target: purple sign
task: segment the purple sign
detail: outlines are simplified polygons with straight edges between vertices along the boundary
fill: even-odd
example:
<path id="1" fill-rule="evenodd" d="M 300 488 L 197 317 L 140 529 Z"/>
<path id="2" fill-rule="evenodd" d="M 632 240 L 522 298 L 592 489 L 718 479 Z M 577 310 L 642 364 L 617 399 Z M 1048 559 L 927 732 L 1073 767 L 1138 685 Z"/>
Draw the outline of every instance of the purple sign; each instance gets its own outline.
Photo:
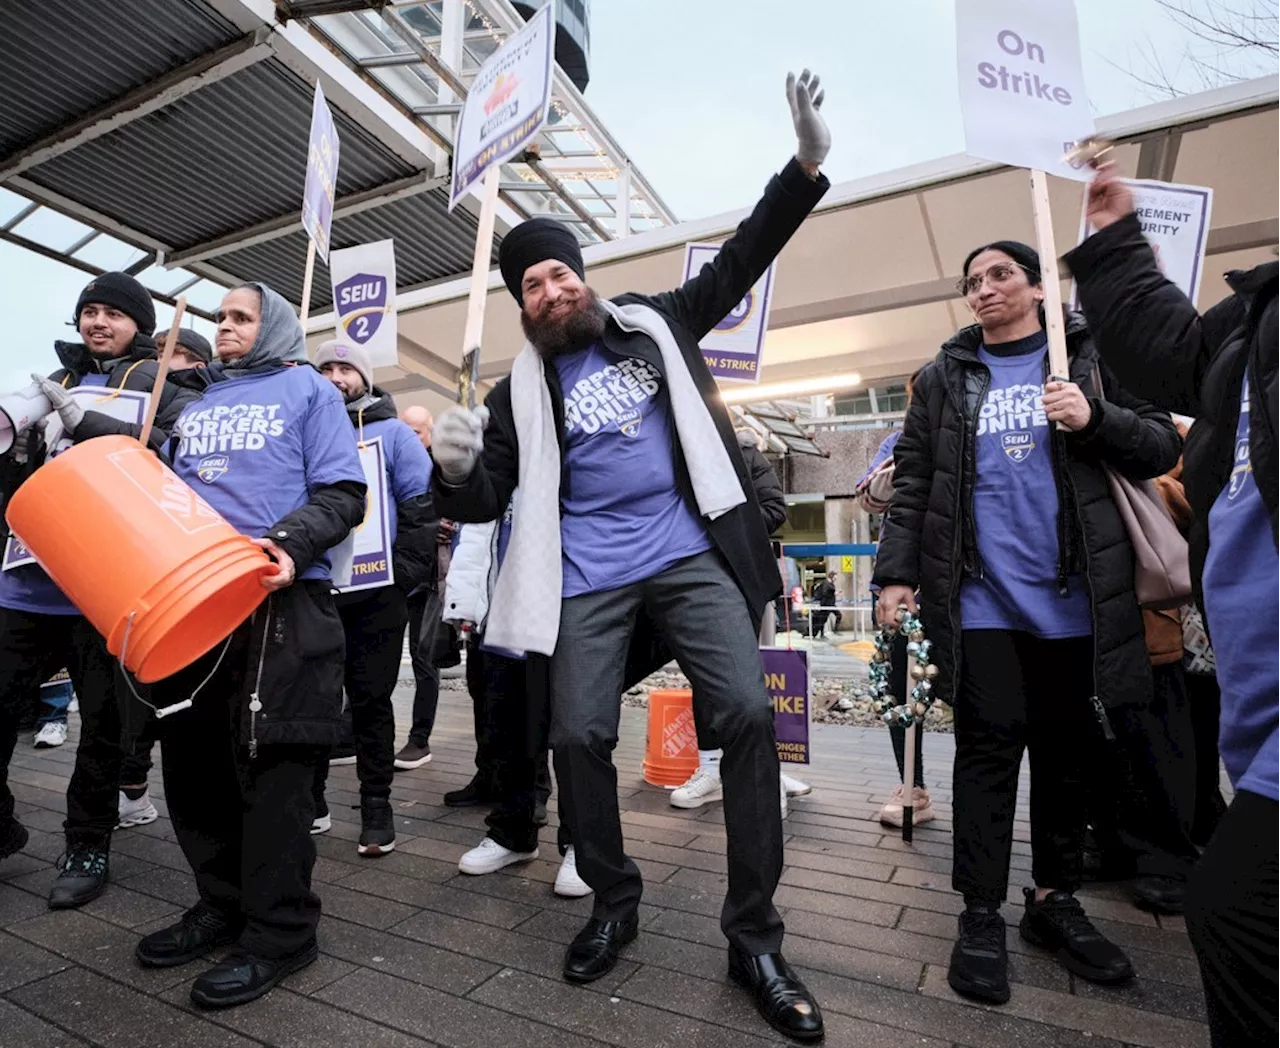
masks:
<path id="1" fill-rule="evenodd" d="M 768 691 L 773 702 L 776 742 L 779 760 L 785 763 L 810 764 L 810 697 L 808 655 L 806 651 L 763 647 L 760 651 Z"/>
<path id="2" fill-rule="evenodd" d="M 3 552 L 3 559 L 0 565 L 0 571 L 6 571 L 19 566 L 36 563 L 35 557 L 16 535 L 11 534 L 6 541 Z"/>
<path id="3" fill-rule="evenodd" d="M 332 115 L 325 101 L 321 85 L 317 82 L 314 96 L 302 212 L 302 223 L 322 259 L 327 262 L 330 248 L 330 229 L 333 213 L 339 157 L 339 141 Z"/>
<path id="4" fill-rule="evenodd" d="M 336 285 L 334 289 L 334 300 L 342 326 L 352 340 L 361 345 L 366 344 L 376 333 L 386 312 L 388 297 L 388 283 L 384 276 L 360 272 Z"/>

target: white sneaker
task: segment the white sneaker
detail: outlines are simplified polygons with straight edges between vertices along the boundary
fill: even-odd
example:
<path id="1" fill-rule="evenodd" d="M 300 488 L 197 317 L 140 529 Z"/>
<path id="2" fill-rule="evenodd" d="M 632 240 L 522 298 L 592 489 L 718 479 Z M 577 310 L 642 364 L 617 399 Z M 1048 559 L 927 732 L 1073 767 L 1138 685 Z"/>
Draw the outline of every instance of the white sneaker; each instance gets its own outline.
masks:
<path id="1" fill-rule="evenodd" d="M 68 705 L 68 713 L 78 713 L 80 708 L 79 702 L 77 697 L 73 696 Z"/>
<path id="2" fill-rule="evenodd" d="M 469 875 L 482 875 L 495 872 L 508 866 L 531 861 L 537 858 L 539 853 L 536 848 L 530 852 L 518 852 L 505 848 L 487 835 L 478 846 L 465 853 L 460 860 L 458 866 L 460 872 Z"/>
<path id="3" fill-rule="evenodd" d="M 789 797 L 807 796 L 812 792 L 812 786 L 807 783 L 781 772 L 781 780 L 785 794 Z"/>
<path id="4" fill-rule="evenodd" d="M 695 809 L 709 803 L 723 800 L 723 789 L 718 770 L 712 771 L 700 765 L 687 781 L 672 792 L 670 799 L 671 806 L 682 809 Z"/>
<path id="5" fill-rule="evenodd" d="M 149 796 L 149 792 L 144 792 L 142 796 L 136 800 L 130 800 L 122 790 L 119 794 L 117 828 L 121 829 L 148 824 L 157 820 L 158 813 Z"/>
<path id="6" fill-rule="evenodd" d="M 788 793 L 786 786 L 785 779 L 780 776 L 780 806 L 781 818 L 785 819 L 789 813 L 788 804 Z"/>
<path id="7" fill-rule="evenodd" d="M 580 898 L 592 894 L 592 890 L 580 876 L 577 871 L 574 847 L 568 846 L 554 883 L 554 893 L 558 896 L 569 898 Z"/>
<path id="8" fill-rule="evenodd" d="M 332 822 L 330 814 L 325 814 L 314 818 L 310 831 L 311 835 L 317 835 L 325 833 L 331 830 Z"/>
<path id="9" fill-rule="evenodd" d="M 68 732 L 67 723 L 59 721 L 46 723 L 33 738 L 33 746 L 37 748 L 51 748 L 61 746 L 66 742 Z"/>

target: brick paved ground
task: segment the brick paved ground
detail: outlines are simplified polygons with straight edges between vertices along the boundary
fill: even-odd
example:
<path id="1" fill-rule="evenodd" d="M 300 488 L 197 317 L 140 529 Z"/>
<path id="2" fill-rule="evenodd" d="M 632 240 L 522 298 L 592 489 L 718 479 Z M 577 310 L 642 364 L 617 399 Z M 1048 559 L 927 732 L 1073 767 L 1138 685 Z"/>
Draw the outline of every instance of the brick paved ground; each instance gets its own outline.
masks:
<path id="1" fill-rule="evenodd" d="M 21 740 L 9 775 L 32 840 L 24 852 L 0 864 L 0 1047 L 99 1044 L 105 1048 L 157 1048 L 267 1045 L 307 1048 L 344 1045 L 548 1048 L 748 1048 L 777 1043 L 741 992 L 727 982 L 718 914 L 724 884 L 723 829 L 719 805 L 696 813 L 671 810 L 663 793 L 640 783 L 643 713 L 625 709 L 618 759 L 627 843 L 647 879 L 641 935 L 609 978 L 585 989 L 559 979 L 562 951 L 589 911 L 589 901 L 555 898 L 554 800 L 539 862 L 482 879 L 460 876 L 455 861 L 481 837 L 481 813 L 443 808 L 441 794 L 466 782 L 472 769 L 470 711 L 463 692 L 444 692 L 432 764 L 396 777 L 397 851 L 380 861 L 359 859 L 354 767 L 335 768 L 328 787 L 334 830 L 318 841 L 317 887 L 324 903 L 320 961 L 256 1003 L 224 1013 L 200 1014 L 187 1003 L 188 984 L 201 967 L 152 972 L 135 966 L 132 947 L 140 934 L 164 926 L 196 897 L 168 820 L 117 834 L 112 857 L 113 887 L 82 911 L 49 912 L 44 901 L 62 843 L 60 828 L 77 724 L 72 716 L 72 741 L 57 751 L 35 751 Z M 1157 919 L 1133 909 L 1119 888 L 1091 889 L 1086 906 L 1108 933 L 1129 949 L 1142 977 L 1132 987 L 1105 991 L 1076 980 L 1010 934 L 1013 1000 L 1001 1010 L 977 1007 L 953 996 L 944 977 L 960 900 L 949 891 L 951 738 L 929 735 L 925 767 L 941 818 L 919 831 L 911 848 L 869 819 L 892 786 L 893 765 L 884 733 L 835 726 L 816 729 L 815 794 L 794 802 L 787 824 L 787 865 L 777 899 L 788 924 L 787 951 L 825 1010 L 830 1047 L 1187 1048 L 1207 1044 L 1196 969 L 1181 919 Z M 1018 826 L 1012 894 L 1030 880 L 1025 805 Z M 396 696 L 404 731 L 406 688 Z M 1005 914 L 1015 926 L 1020 909 L 1010 904 Z M 164 811 L 157 772 L 152 791 Z"/>

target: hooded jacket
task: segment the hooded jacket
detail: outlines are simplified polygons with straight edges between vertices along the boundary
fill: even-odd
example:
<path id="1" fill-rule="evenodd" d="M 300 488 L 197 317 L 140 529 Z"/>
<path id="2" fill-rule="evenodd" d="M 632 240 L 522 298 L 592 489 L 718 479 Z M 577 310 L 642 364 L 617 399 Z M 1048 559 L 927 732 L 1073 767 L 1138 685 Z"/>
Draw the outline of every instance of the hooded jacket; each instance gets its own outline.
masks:
<path id="1" fill-rule="evenodd" d="M 754 435 L 744 431 L 737 431 L 738 441 L 756 495 L 767 532 L 772 535 L 787 521 L 786 503 L 782 485 L 772 467 L 757 445 Z"/>
<path id="2" fill-rule="evenodd" d="M 1092 376 L 1098 357 L 1082 316 L 1069 313 L 1066 322 L 1070 377 L 1090 399 L 1094 415 L 1085 430 L 1070 434 L 1051 429 L 1051 451 L 1058 494 L 1058 577 L 1083 572 L 1090 594 L 1094 642 L 1094 676 L 1097 696 L 1105 706 L 1150 702 L 1152 686 L 1141 615 L 1134 590 L 1134 556 L 1125 528 L 1110 495 L 1104 464 L 1135 480 L 1156 477 L 1175 466 L 1181 442 L 1169 416 L 1123 391 L 1104 365 L 1100 367 L 1107 399 L 1099 400 Z M 902 434 L 894 449 L 894 494 L 881 534 L 873 578 L 878 588 L 899 583 L 919 590 L 923 619 L 935 649 L 941 695 L 953 695 L 960 668 L 960 590 L 965 579 L 981 574 L 973 509 L 978 414 L 990 383 L 990 372 L 978 359 L 983 331 L 974 324 L 950 339 L 917 379 Z"/>

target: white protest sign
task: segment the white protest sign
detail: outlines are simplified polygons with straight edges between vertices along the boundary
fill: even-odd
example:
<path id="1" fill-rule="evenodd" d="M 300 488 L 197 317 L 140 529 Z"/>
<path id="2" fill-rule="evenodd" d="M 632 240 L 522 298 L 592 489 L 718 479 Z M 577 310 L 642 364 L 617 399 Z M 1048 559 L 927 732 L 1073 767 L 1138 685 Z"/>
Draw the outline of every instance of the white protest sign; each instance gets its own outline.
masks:
<path id="1" fill-rule="evenodd" d="M 335 197 L 340 145 L 333 118 L 325 100 L 321 86 L 317 80 L 313 101 L 313 107 L 308 146 L 308 154 L 302 211 L 303 226 L 323 259 L 329 259 L 330 231 Z"/>
<path id="2" fill-rule="evenodd" d="M 367 348 L 373 366 L 389 366 L 398 363 L 397 336 L 397 319 L 395 307 L 396 277 L 394 240 L 389 239 L 331 252 L 329 264 L 338 337 Z"/>
<path id="3" fill-rule="evenodd" d="M 747 294 L 699 343 L 708 369 L 715 378 L 736 381 L 760 382 L 760 361 L 765 339 L 776 264 L 775 260 Z M 717 257 L 722 245 L 711 243 L 688 243 L 686 247 L 684 282 L 690 280 Z"/>
<path id="4" fill-rule="evenodd" d="M 1196 301 L 1203 272 L 1204 255 L 1210 226 L 1213 193 L 1211 188 L 1149 180 L 1122 180 L 1133 194 L 1136 214 L 1144 235 L 1152 247 L 1162 273 L 1182 290 L 1192 302 Z M 1087 195 L 1081 220 L 1081 241 L 1093 232 L 1087 222 Z"/>
<path id="5" fill-rule="evenodd" d="M 450 211 L 491 165 L 502 163 L 523 149 L 545 122 L 550 107 L 554 62 L 555 29 L 549 2 L 538 10 L 520 31 L 512 35 L 484 62 L 471 84 L 459 117 L 454 146 L 454 165 L 449 207 Z"/>
<path id="6" fill-rule="evenodd" d="M 1093 134 L 1094 122 L 1083 79 L 1077 19 L 1073 0 L 956 0 L 957 53 L 961 104 L 968 155 L 1081 181 L 1089 179 L 1092 171 L 1074 169 L 1061 158 L 1074 143 Z"/>

